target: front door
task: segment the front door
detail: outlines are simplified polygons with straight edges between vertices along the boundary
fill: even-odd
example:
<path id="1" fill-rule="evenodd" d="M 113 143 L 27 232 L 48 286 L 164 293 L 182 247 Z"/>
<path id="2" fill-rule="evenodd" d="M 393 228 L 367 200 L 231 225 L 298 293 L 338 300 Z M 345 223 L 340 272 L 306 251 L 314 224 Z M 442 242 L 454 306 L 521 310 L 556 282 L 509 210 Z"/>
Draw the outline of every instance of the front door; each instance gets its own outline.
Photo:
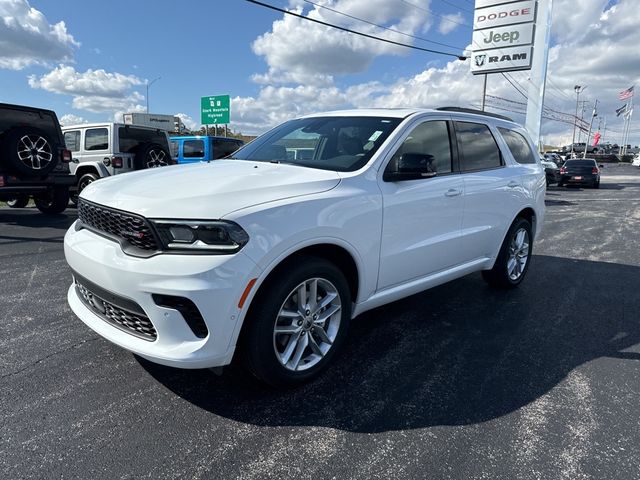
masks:
<path id="1" fill-rule="evenodd" d="M 461 176 L 455 172 L 450 137 L 451 124 L 445 120 L 429 120 L 421 123 L 411 130 L 386 167 L 390 170 L 403 154 L 412 153 L 433 157 L 432 163 L 436 176 L 422 179 L 390 182 L 379 180 L 383 198 L 383 220 L 378 291 L 415 279 L 444 270 L 459 263 L 460 233 L 462 219 L 464 185 Z"/>

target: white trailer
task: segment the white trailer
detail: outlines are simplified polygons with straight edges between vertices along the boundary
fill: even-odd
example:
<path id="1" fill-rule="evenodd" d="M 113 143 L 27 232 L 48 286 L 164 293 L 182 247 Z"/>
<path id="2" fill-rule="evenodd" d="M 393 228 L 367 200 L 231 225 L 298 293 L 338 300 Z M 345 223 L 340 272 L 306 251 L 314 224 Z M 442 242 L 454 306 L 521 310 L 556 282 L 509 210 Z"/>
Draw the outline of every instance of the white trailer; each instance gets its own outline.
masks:
<path id="1" fill-rule="evenodd" d="M 179 117 L 171 115 L 159 114 L 135 113 L 125 113 L 123 116 L 125 124 L 134 125 L 140 125 L 155 128 L 169 132 L 178 133 L 184 130 L 184 126 Z"/>

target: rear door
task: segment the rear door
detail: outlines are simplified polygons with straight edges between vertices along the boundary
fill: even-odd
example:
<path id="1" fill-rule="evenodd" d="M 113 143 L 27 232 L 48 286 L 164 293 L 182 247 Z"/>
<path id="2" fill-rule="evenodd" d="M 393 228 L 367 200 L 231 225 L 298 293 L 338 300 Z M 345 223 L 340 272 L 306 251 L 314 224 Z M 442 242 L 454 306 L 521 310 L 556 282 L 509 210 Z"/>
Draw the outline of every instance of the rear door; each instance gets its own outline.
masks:
<path id="1" fill-rule="evenodd" d="M 461 233 L 464 247 L 461 251 L 465 261 L 471 261 L 483 258 L 491 258 L 502 242 L 502 238 L 510 220 L 511 212 L 519 197 L 513 193 L 522 187 L 517 174 L 512 169 L 507 167 L 495 137 L 489 125 L 478 121 L 454 121 L 455 130 L 460 160 L 460 168 L 464 183 L 464 210 Z"/>
<path id="2" fill-rule="evenodd" d="M 205 147 L 205 138 L 200 138 L 196 139 L 186 139 L 182 141 L 181 150 L 180 163 L 191 163 L 202 162 L 207 160 Z"/>
<path id="3" fill-rule="evenodd" d="M 84 134 L 81 140 L 80 162 L 96 162 L 104 165 L 103 160 L 110 159 L 112 148 L 112 132 L 111 125 L 105 125 L 103 126 L 89 127 L 84 129 Z"/>

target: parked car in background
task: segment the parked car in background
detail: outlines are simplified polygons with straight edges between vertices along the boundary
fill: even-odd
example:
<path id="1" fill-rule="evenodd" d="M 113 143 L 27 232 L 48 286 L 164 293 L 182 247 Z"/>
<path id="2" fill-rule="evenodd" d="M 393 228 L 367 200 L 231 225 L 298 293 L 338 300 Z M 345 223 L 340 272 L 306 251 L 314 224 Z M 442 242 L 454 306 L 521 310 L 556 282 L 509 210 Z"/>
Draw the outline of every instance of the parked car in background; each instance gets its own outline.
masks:
<path id="1" fill-rule="evenodd" d="M 64 137 L 67 147 L 72 153 L 71 173 L 75 175 L 74 201 L 83 189 L 92 182 L 101 178 L 133 171 L 164 166 L 175 163 L 170 154 L 168 134 L 164 131 L 150 127 L 112 123 L 96 123 L 63 127 Z"/>
<path id="2" fill-rule="evenodd" d="M 70 306 L 78 317 L 101 336 L 153 362 L 184 368 L 218 367 L 230 363 L 235 354 L 260 379 L 273 385 L 296 384 L 309 380 L 325 369 L 343 345 L 350 320 L 360 313 L 479 270 L 493 287 L 510 289 L 519 285 L 527 273 L 533 244 L 544 222 L 545 177 L 532 142 L 523 128 L 502 116 L 450 108 L 438 110 L 406 109 L 351 110 L 312 115 L 288 121 L 233 153 L 233 158 L 112 177 L 90 185 L 79 197 L 78 219 L 65 235 L 65 256 L 75 278 L 67 293 Z M 314 154 L 291 160 L 287 152 L 301 138 L 313 140 Z"/>
<path id="3" fill-rule="evenodd" d="M 543 167 L 545 169 L 546 181 L 547 186 L 553 184 L 557 184 L 560 180 L 560 168 L 556 164 L 556 163 L 541 156 L 540 160 Z"/>
<path id="4" fill-rule="evenodd" d="M 194 163 L 219 159 L 230 155 L 244 145 L 243 141 L 235 138 L 212 136 L 172 136 L 170 139 L 173 151 L 179 164 L 190 163 Z"/>
<path id="5" fill-rule="evenodd" d="M 632 162 L 632 166 L 635 166 L 640 167 L 640 155 L 636 155 L 633 159 Z"/>
<path id="6" fill-rule="evenodd" d="M 69 201 L 69 188 L 74 182 L 69 169 L 71 154 L 66 148 L 57 115 L 53 111 L 25 106 L 0 104 L 0 200 L 6 201 L 10 207 L 19 208 L 27 206 L 31 195 L 38 210 L 47 213 L 59 213 L 65 210 Z"/>
<path id="7" fill-rule="evenodd" d="M 564 160 L 558 153 L 552 152 L 548 152 L 550 153 L 545 153 L 541 156 L 544 160 L 553 162 L 558 168 L 561 167 L 564 162 Z"/>
<path id="8" fill-rule="evenodd" d="M 600 168 L 594 159 L 571 159 L 566 161 L 560 170 L 560 180 L 557 186 L 571 185 L 586 185 L 595 188 L 599 188 L 600 182 Z"/>

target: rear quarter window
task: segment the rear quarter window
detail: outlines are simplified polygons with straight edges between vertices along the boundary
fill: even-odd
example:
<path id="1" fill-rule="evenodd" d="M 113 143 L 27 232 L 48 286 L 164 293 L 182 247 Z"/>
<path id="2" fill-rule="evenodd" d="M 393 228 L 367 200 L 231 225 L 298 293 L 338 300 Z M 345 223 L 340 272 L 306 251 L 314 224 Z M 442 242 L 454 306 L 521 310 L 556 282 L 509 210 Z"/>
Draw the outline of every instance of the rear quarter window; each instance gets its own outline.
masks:
<path id="1" fill-rule="evenodd" d="M 520 164 L 536 164 L 536 158 L 528 142 L 523 135 L 515 131 L 499 127 L 498 129 L 505 141 L 514 159 Z"/>

